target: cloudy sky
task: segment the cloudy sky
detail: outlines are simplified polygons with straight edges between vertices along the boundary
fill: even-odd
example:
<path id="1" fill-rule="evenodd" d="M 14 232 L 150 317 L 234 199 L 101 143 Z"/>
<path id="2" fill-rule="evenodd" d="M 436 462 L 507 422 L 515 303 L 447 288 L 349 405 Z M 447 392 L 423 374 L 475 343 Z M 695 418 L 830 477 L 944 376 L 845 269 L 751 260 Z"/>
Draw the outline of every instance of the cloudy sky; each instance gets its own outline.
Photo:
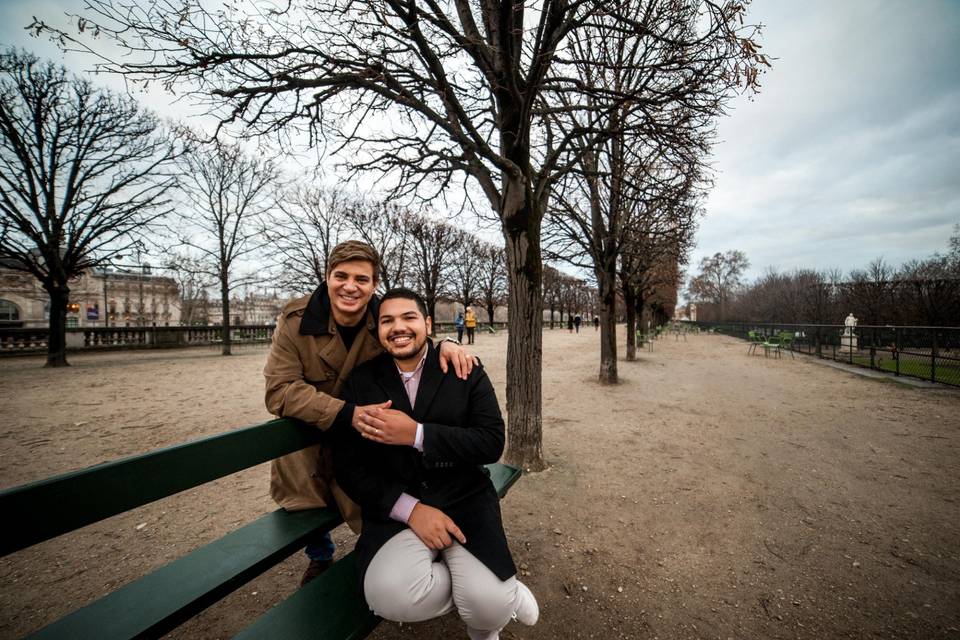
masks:
<path id="1" fill-rule="evenodd" d="M 703 256 L 730 249 L 745 250 L 751 262 L 750 278 L 769 268 L 837 267 L 847 272 L 879 256 L 894 264 L 944 250 L 954 225 L 960 222 L 960 48 L 960 3 L 955 0 L 846 0 L 842 2 L 755 0 L 751 10 L 752 19 L 765 25 L 762 41 L 765 52 L 776 58 L 757 97 L 735 100 L 731 112 L 719 125 L 720 142 L 715 149 L 716 185 L 708 200 L 691 266 Z M 23 29 L 33 15 L 60 25 L 65 10 L 79 10 L 82 0 L 0 0 L 0 44 L 24 46 L 39 54 L 64 60 L 49 44 L 29 37 Z M 77 58 L 66 58 L 67 65 L 78 70 L 90 66 Z M 182 105 L 163 110 L 179 116 L 190 111 Z"/>
<path id="2" fill-rule="evenodd" d="M 953 227 L 960 220 L 960 2 L 950 0 L 807 2 L 756 0 L 750 9 L 753 19 L 764 24 L 763 50 L 778 59 L 765 77 L 763 89 L 752 101 L 737 100 L 733 112 L 718 125 L 721 141 L 715 151 L 716 185 L 708 200 L 692 265 L 705 255 L 736 248 L 747 252 L 753 276 L 769 267 L 839 267 L 845 272 L 881 256 L 893 264 L 944 250 Z"/>

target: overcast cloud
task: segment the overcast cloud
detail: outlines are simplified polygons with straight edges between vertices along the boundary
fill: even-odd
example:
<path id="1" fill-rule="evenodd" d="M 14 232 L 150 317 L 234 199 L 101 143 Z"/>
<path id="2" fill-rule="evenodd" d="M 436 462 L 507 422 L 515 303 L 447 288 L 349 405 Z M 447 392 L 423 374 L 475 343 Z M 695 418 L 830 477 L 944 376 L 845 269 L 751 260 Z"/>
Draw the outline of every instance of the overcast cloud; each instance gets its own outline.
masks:
<path id="1" fill-rule="evenodd" d="M 768 268 L 837 267 L 847 272 L 881 255 L 893 265 L 944 250 L 954 224 L 960 222 L 960 51 L 960 3 L 952 0 L 848 1 L 843 2 L 756 0 L 751 9 L 752 19 L 765 25 L 762 41 L 765 52 L 778 59 L 764 78 L 762 92 L 752 100 L 740 99 L 719 126 L 720 141 L 715 150 L 716 185 L 708 200 L 690 269 L 694 268 L 702 256 L 730 249 L 745 250 L 752 264 L 749 276 L 754 277 Z M 45 41 L 29 38 L 23 29 L 33 15 L 62 26 L 64 10 L 80 10 L 81 0 L 0 0 L 0 42 L 26 47 L 40 55 L 65 60 Z M 168 108 L 155 96 L 146 101 L 154 108 L 179 117 L 190 110 L 184 105 Z M 92 65 L 72 55 L 64 61 L 77 71 Z"/>
<path id="2" fill-rule="evenodd" d="M 765 51 L 778 59 L 765 77 L 763 91 L 752 101 L 738 100 L 730 116 L 719 123 L 720 143 L 715 149 L 716 185 L 708 200 L 691 266 L 695 266 L 702 256 L 735 248 L 745 251 L 752 262 L 751 277 L 768 268 L 835 267 L 848 271 L 880 256 L 895 264 L 944 250 L 953 225 L 960 221 L 960 44 L 960 2 L 775 2 L 768 0 L 753 3 L 752 17 L 766 25 L 763 37 Z"/>

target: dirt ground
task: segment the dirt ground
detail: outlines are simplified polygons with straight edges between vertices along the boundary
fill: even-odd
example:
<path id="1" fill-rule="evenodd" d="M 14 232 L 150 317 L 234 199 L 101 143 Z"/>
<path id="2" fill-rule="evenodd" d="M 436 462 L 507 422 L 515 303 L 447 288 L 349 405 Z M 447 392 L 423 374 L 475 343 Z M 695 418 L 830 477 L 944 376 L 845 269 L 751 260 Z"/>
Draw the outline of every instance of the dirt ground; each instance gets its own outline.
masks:
<path id="1" fill-rule="evenodd" d="M 722 336 L 667 337 L 635 362 L 620 361 L 621 385 L 604 388 L 597 383 L 599 337 L 590 327 L 579 336 L 560 329 L 544 332 L 544 450 L 550 469 L 523 477 L 503 501 L 504 520 L 522 578 L 540 599 L 541 622 L 531 629 L 511 623 L 501 635 L 506 639 L 601 638 L 960 638 L 960 390 L 920 389 L 861 377 L 804 359 L 749 357 L 744 343 Z M 37 358 L 0 361 L 0 485 L 6 487 L 264 420 L 261 371 L 267 349 L 251 347 L 228 359 L 206 350 L 75 355 L 70 369 L 44 370 Z M 0 638 L 16 638 L 273 509 L 267 491 L 268 465 L 263 465 L 0 559 Z M 173 638 L 228 638 L 294 590 L 305 561 L 299 553 L 169 635 Z M 373 638 L 465 638 L 453 613 L 439 620 L 415 625 L 381 624 Z M 506 336 L 480 335 L 476 346 L 504 402 Z M 352 546 L 352 536 L 343 526 L 334 533 L 342 553 Z"/>

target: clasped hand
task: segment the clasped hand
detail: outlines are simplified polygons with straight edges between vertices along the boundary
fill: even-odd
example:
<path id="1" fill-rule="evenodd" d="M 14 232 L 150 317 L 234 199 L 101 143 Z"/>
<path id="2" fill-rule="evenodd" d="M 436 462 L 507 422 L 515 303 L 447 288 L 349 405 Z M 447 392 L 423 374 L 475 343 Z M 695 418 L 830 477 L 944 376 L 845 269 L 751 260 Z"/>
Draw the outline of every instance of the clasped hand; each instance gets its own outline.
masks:
<path id="1" fill-rule="evenodd" d="M 412 446 L 415 442 L 416 437 L 417 423 L 405 413 L 389 408 L 392 402 L 388 401 L 380 404 L 359 406 L 355 408 L 352 424 L 363 437 L 383 444 Z"/>

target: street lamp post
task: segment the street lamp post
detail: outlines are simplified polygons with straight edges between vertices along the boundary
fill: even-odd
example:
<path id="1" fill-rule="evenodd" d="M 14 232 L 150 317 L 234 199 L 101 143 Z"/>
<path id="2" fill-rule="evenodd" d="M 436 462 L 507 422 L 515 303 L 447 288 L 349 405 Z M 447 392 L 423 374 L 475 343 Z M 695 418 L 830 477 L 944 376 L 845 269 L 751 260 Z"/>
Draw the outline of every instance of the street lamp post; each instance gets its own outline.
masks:
<path id="1" fill-rule="evenodd" d="M 104 304 L 103 308 L 104 318 L 104 326 L 108 328 L 110 327 L 109 318 L 109 309 L 108 286 L 108 271 L 105 265 L 103 272 L 103 292 Z"/>

